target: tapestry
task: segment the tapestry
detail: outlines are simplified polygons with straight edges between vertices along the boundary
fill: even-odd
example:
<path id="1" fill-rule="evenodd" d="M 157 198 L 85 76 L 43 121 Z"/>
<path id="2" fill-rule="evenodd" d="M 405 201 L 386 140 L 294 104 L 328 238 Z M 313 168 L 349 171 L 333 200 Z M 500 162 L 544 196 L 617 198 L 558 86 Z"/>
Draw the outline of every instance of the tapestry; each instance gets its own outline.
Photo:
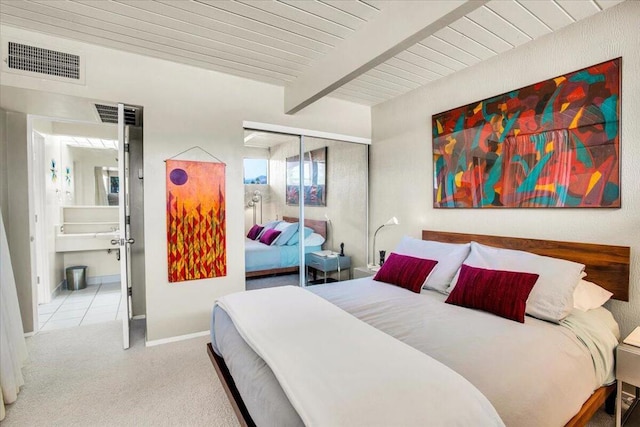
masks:
<path id="1" fill-rule="evenodd" d="M 167 218 L 168 266 L 169 282 L 176 282 L 226 276 L 226 233 L 225 210 L 225 164 L 219 163 L 172 160 L 166 160 Z"/>
<path id="2" fill-rule="evenodd" d="M 621 58 L 612 60 L 432 116 L 434 180 L 434 208 L 527 207 L 577 207 L 582 208 L 605 207 L 620 208 L 620 150 L 619 131 Z"/>

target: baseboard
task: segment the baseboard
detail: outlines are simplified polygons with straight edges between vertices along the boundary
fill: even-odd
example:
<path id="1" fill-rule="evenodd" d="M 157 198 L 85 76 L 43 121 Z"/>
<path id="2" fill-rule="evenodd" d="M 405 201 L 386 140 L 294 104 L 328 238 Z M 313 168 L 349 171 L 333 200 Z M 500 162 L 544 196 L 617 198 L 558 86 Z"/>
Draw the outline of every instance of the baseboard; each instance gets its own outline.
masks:
<path id="1" fill-rule="evenodd" d="M 31 337 L 35 335 L 37 333 L 35 332 L 27 332 L 29 333 L 25 333 L 23 334 L 25 338 Z"/>
<path id="2" fill-rule="evenodd" d="M 89 276 L 87 278 L 87 285 L 91 286 L 92 285 L 96 285 L 114 283 L 120 283 L 120 275 L 118 274 L 116 275 Z M 65 279 L 65 285 L 66 281 Z M 66 289 L 66 284 L 65 288 Z"/>
<path id="3" fill-rule="evenodd" d="M 55 299 L 60 293 L 63 290 L 61 289 L 66 289 L 66 279 L 62 279 L 53 291 L 51 291 L 51 300 Z"/>
<path id="4" fill-rule="evenodd" d="M 206 330 L 208 331 L 203 331 L 184 335 L 167 338 L 149 341 L 146 341 L 145 346 L 148 347 L 164 344 L 181 341 L 203 336 L 206 336 L 210 334 L 210 331 Z"/>
<path id="5" fill-rule="evenodd" d="M 87 285 L 89 286 L 100 285 L 102 282 L 101 277 L 103 276 L 88 276 L 86 279 Z"/>
<path id="6" fill-rule="evenodd" d="M 120 274 L 115 274 L 117 275 L 110 275 L 98 276 L 101 278 L 102 282 L 101 281 L 102 284 L 115 283 L 119 283 L 121 280 Z"/>

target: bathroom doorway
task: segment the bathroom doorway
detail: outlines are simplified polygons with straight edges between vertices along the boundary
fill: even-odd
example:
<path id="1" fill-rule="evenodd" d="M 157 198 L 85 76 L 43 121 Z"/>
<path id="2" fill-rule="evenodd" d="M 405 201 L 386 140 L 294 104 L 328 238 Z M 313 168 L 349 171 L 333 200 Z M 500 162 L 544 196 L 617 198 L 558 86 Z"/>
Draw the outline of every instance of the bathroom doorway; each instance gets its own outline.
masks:
<path id="1" fill-rule="evenodd" d="M 127 153 L 129 161 L 125 168 L 123 156 L 119 154 L 119 138 L 117 105 L 92 104 L 100 121 L 90 122 L 28 115 L 28 133 L 33 184 L 30 188 L 31 208 L 41 205 L 41 213 L 33 218 L 32 266 L 35 270 L 34 302 L 38 332 L 117 320 L 127 321 L 132 317 L 145 317 L 143 191 L 143 141 L 142 108 L 127 106 L 123 129 L 127 137 Z M 126 190 L 131 209 L 123 220 L 129 230 L 125 244 L 121 247 L 119 201 Z M 131 291 L 122 291 L 121 262 L 124 247 L 130 257 Z M 71 276 L 75 282 L 68 285 L 66 271 L 85 266 L 81 275 Z M 129 185 L 125 185 L 120 170 L 126 170 Z"/>

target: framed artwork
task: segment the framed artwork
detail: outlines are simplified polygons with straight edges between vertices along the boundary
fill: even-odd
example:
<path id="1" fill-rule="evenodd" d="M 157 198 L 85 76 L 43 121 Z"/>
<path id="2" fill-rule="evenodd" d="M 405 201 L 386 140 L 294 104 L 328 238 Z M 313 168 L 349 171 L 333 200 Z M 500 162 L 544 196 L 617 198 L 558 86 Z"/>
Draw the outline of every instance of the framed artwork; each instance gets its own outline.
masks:
<path id="1" fill-rule="evenodd" d="M 226 256 L 225 182 L 225 164 L 221 163 L 172 160 L 166 160 L 167 218 L 168 266 L 169 282 L 176 282 L 225 276 L 227 271 Z"/>
<path id="2" fill-rule="evenodd" d="M 522 208 L 564 207 L 585 208 L 620 208 L 620 146 L 619 133 L 621 57 L 432 116 L 433 156 L 434 173 L 433 202 L 435 208 Z"/>
<path id="3" fill-rule="evenodd" d="M 326 182 L 327 160 L 327 146 L 319 149 L 314 150 L 304 153 L 303 158 L 303 163 L 304 181 L 303 185 L 304 193 L 304 206 L 326 206 Z M 286 158 L 286 205 L 299 205 L 300 169 L 299 156 Z"/>

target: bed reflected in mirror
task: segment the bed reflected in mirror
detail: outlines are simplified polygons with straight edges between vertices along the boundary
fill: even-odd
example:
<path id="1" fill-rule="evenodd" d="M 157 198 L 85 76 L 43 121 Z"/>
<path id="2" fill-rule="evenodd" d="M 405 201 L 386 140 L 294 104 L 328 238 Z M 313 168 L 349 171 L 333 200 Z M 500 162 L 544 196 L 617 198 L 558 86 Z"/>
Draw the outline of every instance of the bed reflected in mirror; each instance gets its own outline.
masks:
<path id="1" fill-rule="evenodd" d="M 307 283 L 306 268 L 302 269 L 304 277 L 299 277 L 300 265 L 304 264 L 310 252 L 330 251 L 338 257 L 342 249 L 345 257 L 350 257 L 350 267 L 365 266 L 367 262 L 367 196 L 368 174 L 368 145 L 304 136 L 303 167 L 303 193 L 305 226 L 301 228 L 297 221 L 300 216 L 300 190 L 292 188 L 300 184 L 300 165 L 294 161 L 300 159 L 300 136 L 245 130 L 244 170 L 245 190 L 245 272 L 247 279 L 247 289 Z M 327 271 L 328 281 L 341 280 L 351 277 L 351 271 Z M 301 240 L 304 241 L 305 252 L 300 254 Z M 262 165 L 262 170 L 255 169 L 250 165 Z"/>

